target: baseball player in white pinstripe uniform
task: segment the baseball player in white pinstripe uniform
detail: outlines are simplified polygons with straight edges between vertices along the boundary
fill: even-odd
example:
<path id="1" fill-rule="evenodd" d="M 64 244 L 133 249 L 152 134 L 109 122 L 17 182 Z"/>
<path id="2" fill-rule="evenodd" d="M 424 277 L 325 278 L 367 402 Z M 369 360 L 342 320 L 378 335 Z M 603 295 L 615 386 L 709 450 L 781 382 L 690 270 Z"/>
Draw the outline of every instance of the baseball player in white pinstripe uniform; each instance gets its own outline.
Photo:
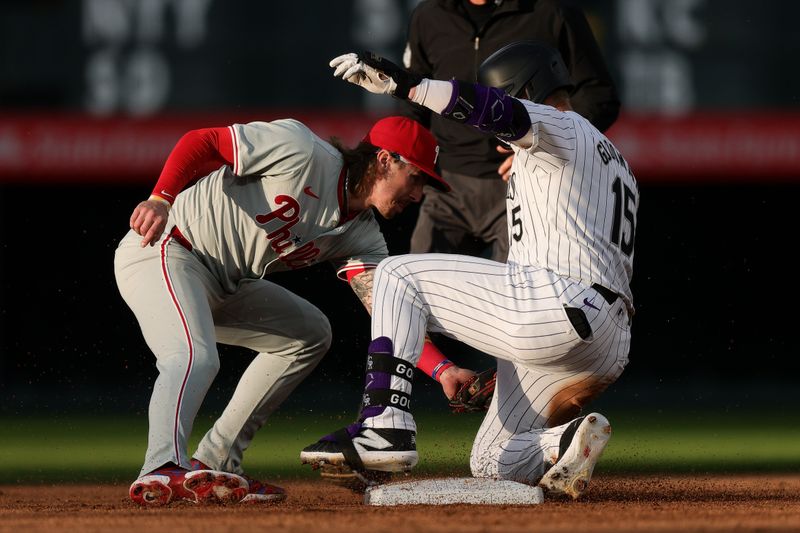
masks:
<path id="1" fill-rule="evenodd" d="M 120 243 L 115 256 L 115 272 L 119 290 L 138 320 L 147 344 L 155 354 L 159 371 L 150 402 L 148 447 L 140 478 L 129 488 L 132 500 L 142 505 L 162 505 L 181 499 L 196 501 L 278 501 L 286 497 L 282 488 L 244 476 L 241 465 L 243 453 L 260 427 L 294 388 L 313 369 L 331 345 L 329 320 L 314 305 L 262 277 L 272 272 L 301 268 L 323 261 L 333 261 L 339 277 L 348 280 L 357 295 L 370 310 L 374 267 L 388 255 L 386 245 L 371 208 L 390 219 L 412 202 L 420 201 L 425 183 L 449 190 L 434 168 L 438 148 L 432 135 L 418 123 L 404 117 L 388 117 L 377 122 L 355 150 L 328 144 L 296 120 L 279 120 L 189 131 L 171 152 L 150 199 L 138 205 L 131 216 L 131 230 Z M 246 347 L 258 352 L 240 380 L 231 401 L 192 456 L 187 455 L 187 443 L 196 414 L 220 366 L 216 342 Z"/>
<path id="2" fill-rule="evenodd" d="M 569 106 L 569 75 L 557 51 L 543 44 L 529 41 L 511 44 L 492 55 L 479 68 L 479 84 L 421 79 L 378 56 L 349 54 L 334 59 L 335 75 L 373 92 L 409 99 L 455 121 L 470 124 L 509 143 L 515 154 L 506 198 L 511 253 L 506 264 L 469 256 L 434 254 L 389 257 L 379 265 L 375 279 L 368 381 L 358 422 L 305 448 L 300 456 L 307 463 L 343 463 L 366 470 L 398 471 L 411 469 L 418 460 L 414 443 L 416 426 L 410 411 L 411 381 L 396 368 L 417 362 L 426 330 L 438 331 L 498 358 L 496 387 L 492 403 L 472 446 L 471 465 L 473 475 L 541 485 L 552 493 L 566 493 L 576 498 L 586 490 L 594 467 L 609 438 L 611 428 L 606 418 L 596 412 L 576 419 L 582 409 L 620 375 L 627 362 L 633 306 L 631 287 L 634 236 L 639 196 L 636 182 L 625 160 L 608 139 Z"/>

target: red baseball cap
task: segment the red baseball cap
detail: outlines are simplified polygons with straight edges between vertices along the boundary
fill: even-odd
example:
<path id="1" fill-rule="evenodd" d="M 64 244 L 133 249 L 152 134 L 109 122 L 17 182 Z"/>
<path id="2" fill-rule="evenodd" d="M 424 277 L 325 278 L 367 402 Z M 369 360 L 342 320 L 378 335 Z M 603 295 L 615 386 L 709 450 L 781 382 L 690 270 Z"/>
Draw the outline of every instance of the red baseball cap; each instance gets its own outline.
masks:
<path id="1" fill-rule="evenodd" d="M 439 147 L 434 137 L 429 130 L 414 120 L 400 116 L 391 116 L 377 121 L 364 138 L 363 141 L 397 154 L 418 168 L 430 177 L 429 184 L 444 192 L 448 192 L 452 189 L 437 172 L 435 167 L 439 152 Z"/>

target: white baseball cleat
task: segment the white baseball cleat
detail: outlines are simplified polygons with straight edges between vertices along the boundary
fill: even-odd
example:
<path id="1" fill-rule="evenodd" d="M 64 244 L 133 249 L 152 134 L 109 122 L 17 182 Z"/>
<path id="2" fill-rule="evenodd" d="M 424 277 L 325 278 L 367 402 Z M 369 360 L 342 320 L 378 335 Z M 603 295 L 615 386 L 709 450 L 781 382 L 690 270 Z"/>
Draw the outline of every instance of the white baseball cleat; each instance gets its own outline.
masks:
<path id="1" fill-rule="evenodd" d="M 592 413 L 583 417 L 573 420 L 561 438 L 560 445 L 559 459 L 540 480 L 539 485 L 550 493 L 559 494 L 568 494 L 575 500 L 584 493 L 588 487 L 594 468 L 610 438 L 611 428 L 608 420 L 602 415 L 598 413 Z"/>

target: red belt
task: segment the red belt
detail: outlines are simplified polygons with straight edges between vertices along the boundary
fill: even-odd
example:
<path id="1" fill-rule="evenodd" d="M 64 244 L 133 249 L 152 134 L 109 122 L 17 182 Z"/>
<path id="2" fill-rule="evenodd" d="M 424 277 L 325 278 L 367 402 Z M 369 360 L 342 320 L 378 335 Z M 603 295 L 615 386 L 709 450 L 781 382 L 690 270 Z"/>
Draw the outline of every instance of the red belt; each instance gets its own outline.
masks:
<path id="1" fill-rule="evenodd" d="M 193 247 L 191 243 L 187 240 L 175 225 L 170 232 L 169 235 L 177 242 L 189 251 L 192 251 Z"/>

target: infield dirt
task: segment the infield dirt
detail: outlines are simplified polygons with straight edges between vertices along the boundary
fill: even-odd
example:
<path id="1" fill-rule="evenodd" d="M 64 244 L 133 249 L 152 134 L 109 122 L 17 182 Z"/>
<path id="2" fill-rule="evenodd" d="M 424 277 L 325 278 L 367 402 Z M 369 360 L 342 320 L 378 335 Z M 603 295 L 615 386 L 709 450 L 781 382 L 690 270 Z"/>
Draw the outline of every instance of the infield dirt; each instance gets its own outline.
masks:
<path id="1" fill-rule="evenodd" d="M 413 506 L 386 508 L 363 506 L 361 496 L 342 488 L 315 481 L 285 481 L 290 497 L 283 503 L 271 505 L 241 505 L 222 507 L 200 507 L 185 503 L 159 509 L 139 509 L 127 499 L 127 485 L 87 486 L 52 485 L 32 486 L 0 485 L 0 532 L 76 531 L 89 532 L 158 531 L 168 533 L 208 531 L 247 531 L 336 533 L 475 532 L 597 532 L 736 531 L 800 531 L 800 474 L 787 475 L 597 476 L 581 501 L 546 499 L 544 504 L 529 506 Z"/>

